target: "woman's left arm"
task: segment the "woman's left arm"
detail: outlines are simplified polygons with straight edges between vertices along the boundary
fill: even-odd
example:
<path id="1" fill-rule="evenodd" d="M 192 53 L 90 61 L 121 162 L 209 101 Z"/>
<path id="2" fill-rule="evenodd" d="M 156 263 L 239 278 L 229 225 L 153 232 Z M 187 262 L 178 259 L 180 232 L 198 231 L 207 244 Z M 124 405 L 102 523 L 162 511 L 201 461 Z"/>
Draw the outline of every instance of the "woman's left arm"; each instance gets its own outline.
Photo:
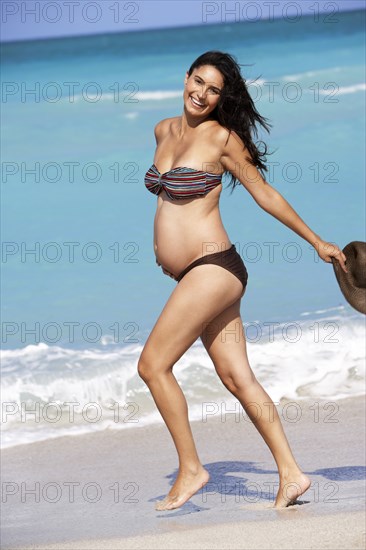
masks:
<path id="1" fill-rule="evenodd" d="M 338 246 L 322 240 L 319 235 L 313 232 L 281 194 L 267 182 L 263 178 L 257 168 L 249 162 L 250 155 L 246 147 L 243 151 L 243 143 L 239 136 L 233 131 L 230 136 L 226 141 L 220 161 L 224 168 L 229 171 L 240 181 L 260 207 L 291 229 L 315 248 L 319 256 L 326 262 L 331 262 L 331 256 L 335 257 L 339 262 L 343 270 L 347 272 L 345 263 L 346 257 L 342 251 Z"/>

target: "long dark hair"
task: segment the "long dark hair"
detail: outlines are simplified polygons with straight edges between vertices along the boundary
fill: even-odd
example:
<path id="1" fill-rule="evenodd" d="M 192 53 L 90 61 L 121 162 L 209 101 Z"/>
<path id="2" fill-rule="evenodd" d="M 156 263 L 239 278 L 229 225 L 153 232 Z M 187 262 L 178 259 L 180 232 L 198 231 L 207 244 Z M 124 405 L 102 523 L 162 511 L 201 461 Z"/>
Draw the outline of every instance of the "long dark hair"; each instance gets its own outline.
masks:
<path id="1" fill-rule="evenodd" d="M 219 101 L 217 105 L 210 115 L 210 117 L 217 121 L 228 130 L 230 136 L 232 129 L 239 135 L 250 154 L 248 161 L 258 168 L 264 178 L 264 172 L 267 172 L 267 168 L 263 161 L 268 153 L 267 145 L 262 141 L 256 142 L 264 144 L 264 151 L 260 151 L 254 142 L 252 136 L 253 132 L 258 138 L 258 129 L 256 124 L 261 124 L 269 134 L 271 125 L 267 119 L 259 114 L 249 93 L 245 79 L 241 76 L 240 66 L 232 55 L 218 51 L 208 51 L 201 55 L 193 62 L 188 71 L 188 75 L 191 76 L 193 70 L 205 65 L 210 65 L 215 67 L 222 74 L 224 82 L 224 86 L 221 92 Z M 241 184 L 231 172 L 224 172 L 230 174 L 231 178 L 229 183 L 232 187 L 231 192 L 233 191 L 235 186 Z"/>

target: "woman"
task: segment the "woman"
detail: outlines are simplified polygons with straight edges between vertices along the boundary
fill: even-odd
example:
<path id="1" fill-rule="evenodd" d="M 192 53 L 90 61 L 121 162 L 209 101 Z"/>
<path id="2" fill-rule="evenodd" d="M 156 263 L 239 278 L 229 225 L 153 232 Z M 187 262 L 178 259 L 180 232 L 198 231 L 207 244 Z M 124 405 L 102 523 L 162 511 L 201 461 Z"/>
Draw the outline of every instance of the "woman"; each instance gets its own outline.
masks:
<path id="1" fill-rule="evenodd" d="M 162 271 L 178 282 L 150 334 L 139 359 L 138 372 L 147 385 L 174 441 L 179 459 L 179 473 L 167 497 L 155 505 L 158 511 L 178 508 L 207 483 L 209 476 L 198 457 L 188 418 L 187 402 L 172 372 L 173 366 L 191 345 L 200 337 L 224 385 L 238 399 L 269 447 L 277 464 L 279 475 L 279 488 L 274 505 L 279 508 L 286 507 L 309 488 L 311 481 L 301 470 L 292 454 L 275 407 L 273 407 L 275 417 L 267 418 L 264 412 L 273 401 L 258 382 L 249 364 L 239 304 L 245 292 L 247 277 L 246 268 L 224 228 L 219 214 L 219 199 L 222 188 L 221 177 L 224 172 L 230 173 L 233 186 L 242 184 L 260 206 L 315 247 L 320 257 L 327 262 L 336 256 L 345 272 L 345 256 L 339 248 L 324 241 L 308 227 L 281 195 L 264 180 L 259 171 L 267 170 L 260 157 L 266 154 L 259 152 L 252 139 L 252 130 L 257 134 L 256 122 L 268 129 L 264 118 L 257 112 L 235 59 L 227 53 L 212 51 L 199 56 L 185 75 L 182 116 L 161 120 L 155 127 L 156 148 L 154 163 L 145 175 L 146 188 L 158 196 L 154 227 L 154 244 L 157 263 L 162 266 Z M 230 337 L 240 322 L 241 338 Z M 258 405 L 263 414 L 258 415 Z"/>

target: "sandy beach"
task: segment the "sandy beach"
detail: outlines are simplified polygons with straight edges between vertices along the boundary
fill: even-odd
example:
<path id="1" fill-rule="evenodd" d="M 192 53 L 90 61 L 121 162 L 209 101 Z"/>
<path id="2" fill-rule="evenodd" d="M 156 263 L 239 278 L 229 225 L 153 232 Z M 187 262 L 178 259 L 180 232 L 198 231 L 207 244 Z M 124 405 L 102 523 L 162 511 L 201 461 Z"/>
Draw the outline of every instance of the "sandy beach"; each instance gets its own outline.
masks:
<path id="1" fill-rule="evenodd" d="M 208 548 L 253 549 L 297 548 L 302 549 L 335 548 L 339 549 L 365 548 L 365 402 L 363 396 L 335 401 L 308 400 L 295 403 L 282 401 L 277 408 L 298 463 L 312 480 L 312 486 L 294 505 L 283 510 L 273 509 L 278 479 L 274 461 L 267 447 L 253 425 L 247 418 L 228 413 L 209 417 L 204 421 L 193 422 L 192 427 L 201 459 L 211 476 L 209 483 L 179 510 L 156 512 L 153 503 L 167 494 L 176 475 L 177 462 L 175 449 L 165 425 L 141 426 L 136 429 L 112 430 L 81 436 L 69 436 L 2 450 L 2 549 L 162 549 L 204 549 Z"/>

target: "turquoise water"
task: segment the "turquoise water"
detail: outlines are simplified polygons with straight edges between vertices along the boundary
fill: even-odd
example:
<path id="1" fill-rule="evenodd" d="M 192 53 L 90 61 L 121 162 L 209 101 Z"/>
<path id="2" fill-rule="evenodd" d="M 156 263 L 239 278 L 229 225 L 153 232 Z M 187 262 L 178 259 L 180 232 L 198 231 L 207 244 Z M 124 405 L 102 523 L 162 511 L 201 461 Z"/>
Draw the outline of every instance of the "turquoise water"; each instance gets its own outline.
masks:
<path id="1" fill-rule="evenodd" d="M 97 372 L 90 370 L 102 390 L 101 400 L 108 397 L 111 385 L 102 385 L 124 363 L 121 356 L 128 350 L 131 363 L 119 397 L 126 396 L 126 380 L 133 380 L 131 392 L 139 385 L 135 378 L 136 361 L 141 347 L 176 283 L 157 268 L 151 239 L 156 198 L 145 190 L 142 177 L 152 162 L 155 142 L 152 128 L 160 119 L 181 114 L 184 73 L 195 58 L 206 50 L 217 49 L 236 55 L 260 113 L 274 125 L 270 135 L 260 134 L 274 153 L 267 158 L 272 169 L 266 179 L 279 190 L 311 228 L 323 238 L 344 247 L 350 240 L 365 240 L 365 122 L 364 11 L 337 14 L 338 22 L 330 24 L 315 23 L 310 16 L 294 23 L 279 20 L 196 26 L 188 28 L 3 44 L 3 78 L 2 131 L 5 137 L 2 148 L 2 346 L 5 350 L 4 381 L 12 401 L 20 402 L 22 398 L 50 400 L 55 396 L 54 388 L 62 379 L 65 392 L 57 396 L 61 402 L 72 386 L 85 379 L 90 349 L 99 360 Z M 242 305 L 243 322 L 284 323 L 305 318 L 332 317 L 335 310 L 349 331 L 364 319 L 347 306 L 335 279 L 332 266 L 319 260 L 309 244 L 258 207 L 243 187 L 237 187 L 232 195 L 227 188 L 221 194 L 221 215 L 230 238 L 240 252 L 249 272 L 249 284 Z M 54 354 L 73 357 L 53 367 Z"/>

